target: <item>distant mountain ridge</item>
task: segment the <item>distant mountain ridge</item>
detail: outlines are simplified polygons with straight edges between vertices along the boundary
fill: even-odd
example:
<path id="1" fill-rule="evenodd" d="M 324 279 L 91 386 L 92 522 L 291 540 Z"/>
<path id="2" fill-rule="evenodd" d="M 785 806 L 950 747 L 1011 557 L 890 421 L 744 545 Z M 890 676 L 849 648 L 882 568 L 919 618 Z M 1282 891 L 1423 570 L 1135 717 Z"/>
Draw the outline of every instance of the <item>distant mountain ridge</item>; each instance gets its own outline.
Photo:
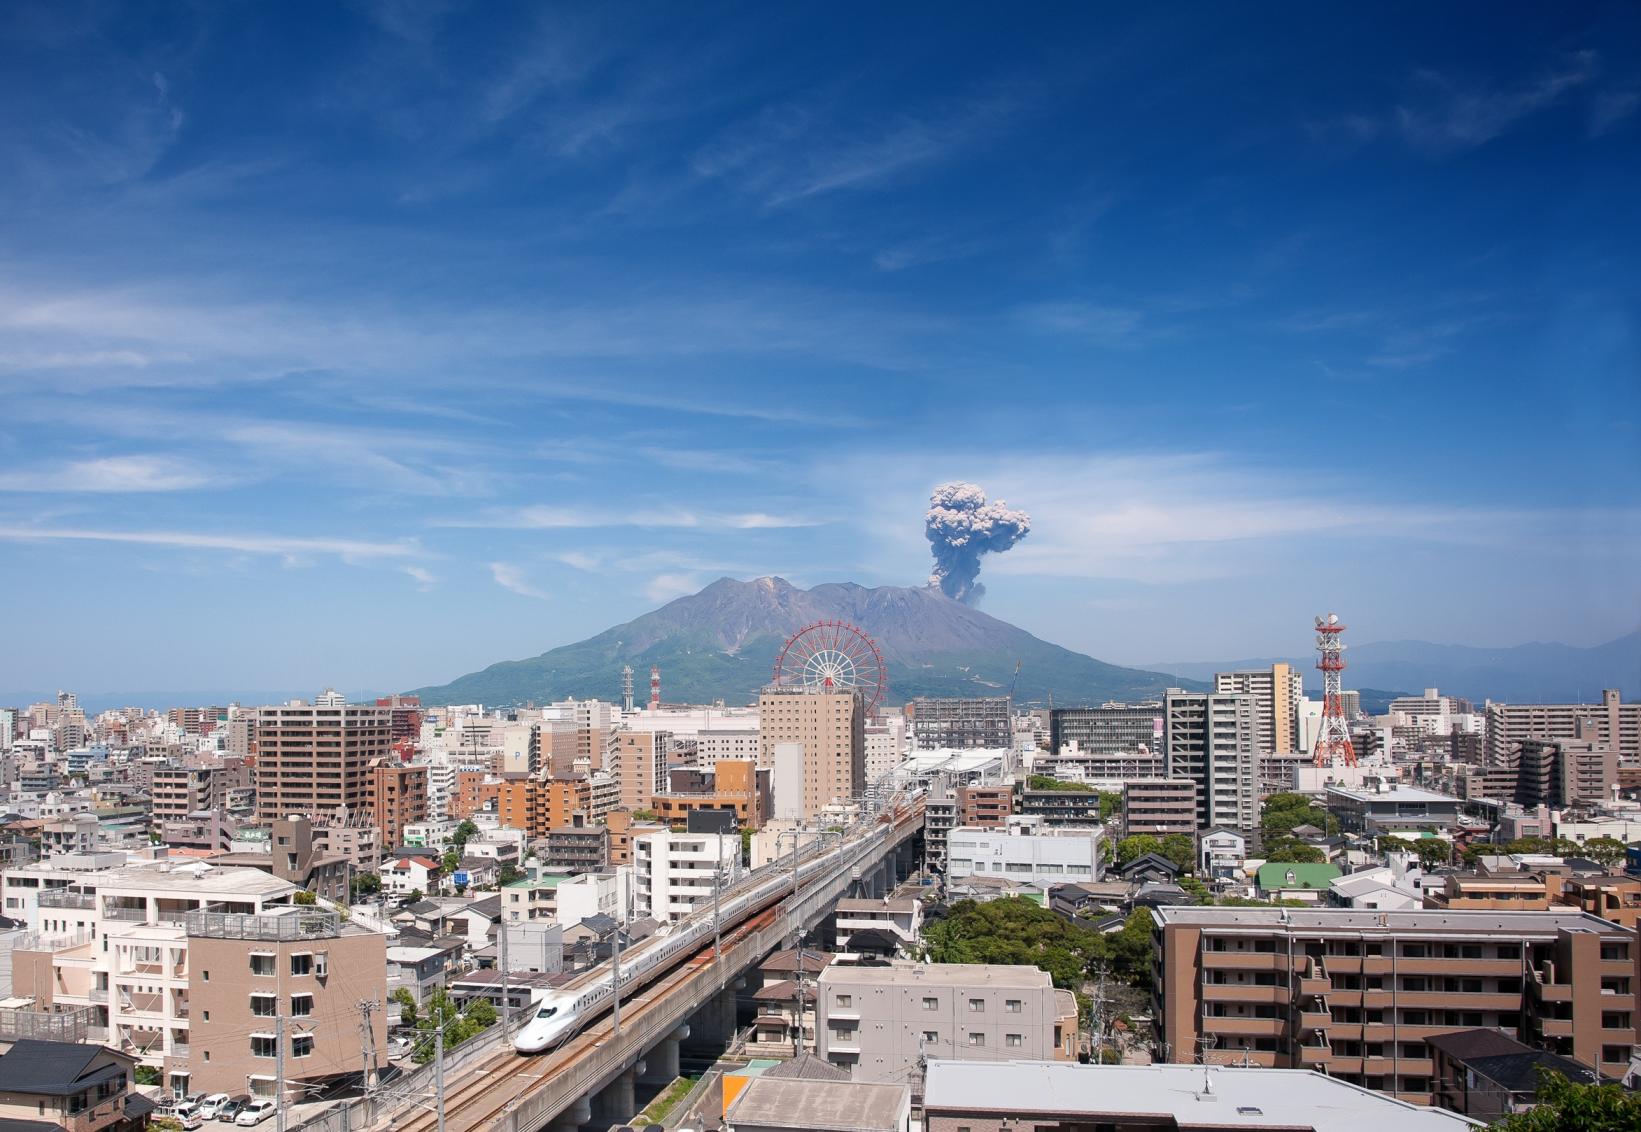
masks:
<path id="1" fill-rule="evenodd" d="M 745 581 L 722 578 L 701 590 L 583 641 L 559 647 L 532 658 L 498 663 L 445 684 L 413 689 L 427 704 L 544 702 L 569 696 L 618 698 L 622 664 L 633 665 L 642 698 L 649 665 L 660 665 L 663 697 L 667 702 L 750 703 L 770 678 L 775 658 L 786 638 L 806 624 L 836 618 L 859 626 L 876 640 L 889 669 L 888 702 L 897 703 L 918 695 L 997 695 L 1007 693 L 1020 663 L 1016 702 L 1048 701 L 1069 705 L 1157 696 L 1166 686 L 1200 687 L 1200 683 L 1168 674 L 1112 665 L 1050 643 L 928 587 L 864 587 L 851 583 L 827 583 L 805 590 L 775 576 Z"/>
<path id="2" fill-rule="evenodd" d="M 1482 648 L 1411 640 L 1372 642 L 1348 647 L 1345 686 L 1403 690 L 1403 694 L 1416 694 L 1431 686 L 1442 693 L 1479 701 L 1487 698 L 1508 702 L 1595 702 L 1604 688 L 1618 688 L 1626 700 L 1641 699 L 1641 634 L 1639 630 L 1598 646 L 1583 648 L 1556 643 L 1533 642 L 1508 648 Z M 1304 672 L 1307 687 L 1320 688 L 1314 655 L 1222 661 L 1179 662 L 1156 666 L 1182 675 L 1211 681 L 1214 672 L 1266 666 L 1282 660 L 1296 665 Z"/>

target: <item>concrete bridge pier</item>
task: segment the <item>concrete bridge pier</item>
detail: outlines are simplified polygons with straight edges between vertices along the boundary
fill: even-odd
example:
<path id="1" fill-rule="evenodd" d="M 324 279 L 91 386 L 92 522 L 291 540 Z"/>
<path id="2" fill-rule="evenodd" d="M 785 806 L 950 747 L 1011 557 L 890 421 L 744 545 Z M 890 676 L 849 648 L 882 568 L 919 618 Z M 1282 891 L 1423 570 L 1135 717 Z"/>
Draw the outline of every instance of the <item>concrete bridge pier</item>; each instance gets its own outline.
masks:
<path id="1" fill-rule="evenodd" d="M 628 1124 L 637 1112 L 636 1090 L 639 1077 L 645 1071 L 645 1063 L 641 1061 L 618 1074 L 592 1101 L 593 1116 L 602 1126 Z"/>
<path id="2" fill-rule="evenodd" d="M 691 1028 L 687 1023 L 676 1028 L 645 1056 L 647 1068 L 641 1079 L 641 1083 L 662 1086 L 669 1084 L 680 1074 L 679 1045 L 691 1036 Z"/>
<path id="3" fill-rule="evenodd" d="M 582 1097 L 577 1100 L 548 1125 L 549 1132 L 579 1132 L 581 1126 L 592 1122 L 593 1114 L 590 1098 Z"/>

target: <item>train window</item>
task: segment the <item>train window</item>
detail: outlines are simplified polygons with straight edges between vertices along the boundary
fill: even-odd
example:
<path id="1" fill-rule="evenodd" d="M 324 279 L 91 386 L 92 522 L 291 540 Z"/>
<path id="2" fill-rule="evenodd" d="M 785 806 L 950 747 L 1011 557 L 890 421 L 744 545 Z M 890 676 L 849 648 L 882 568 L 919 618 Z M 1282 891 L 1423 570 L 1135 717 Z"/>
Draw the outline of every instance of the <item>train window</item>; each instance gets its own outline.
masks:
<path id="1" fill-rule="evenodd" d="M 546 1019 L 554 1016 L 557 1012 L 557 1008 L 553 1006 L 545 1006 L 538 1011 L 536 1017 L 539 1019 Z"/>

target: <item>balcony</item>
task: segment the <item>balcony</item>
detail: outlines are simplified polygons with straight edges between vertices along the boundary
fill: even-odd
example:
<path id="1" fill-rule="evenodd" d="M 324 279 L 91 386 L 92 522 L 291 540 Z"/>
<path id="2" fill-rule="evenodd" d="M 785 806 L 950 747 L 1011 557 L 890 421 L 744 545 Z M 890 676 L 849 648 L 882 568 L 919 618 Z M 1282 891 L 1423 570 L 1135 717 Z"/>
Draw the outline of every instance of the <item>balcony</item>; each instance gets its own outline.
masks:
<path id="1" fill-rule="evenodd" d="M 63 890 L 44 890 L 37 895 L 38 906 L 43 909 L 95 910 L 96 904 L 95 894 Z"/>
<path id="2" fill-rule="evenodd" d="M 1205 983 L 1202 987 L 1202 1000 L 1210 1002 L 1246 1003 L 1274 1005 L 1280 1005 L 1289 1001 L 1286 987 L 1271 985 L 1226 984 Z"/>
<path id="3" fill-rule="evenodd" d="M 1244 1017 L 1205 1016 L 1202 1020 L 1202 1029 L 1205 1033 L 1243 1036 L 1282 1037 L 1288 1027 L 1285 1019 Z"/>
<path id="4" fill-rule="evenodd" d="M 1318 1029 L 1326 1030 L 1333 1022 L 1332 1015 L 1326 1011 L 1307 1011 L 1299 1012 L 1297 1017 L 1300 1030 L 1307 1033 Z"/>
<path id="5" fill-rule="evenodd" d="M 1287 970 L 1287 960 L 1285 955 L 1273 952 L 1229 951 L 1203 951 L 1202 964 L 1205 969 L 1271 972 Z"/>
<path id="6" fill-rule="evenodd" d="M 107 1004 L 109 993 L 107 987 L 101 987 L 95 986 L 86 991 L 86 997 L 89 1002 L 96 1004 Z"/>
<path id="7" fill-rule="evenodd" d="M 1324 975 L 1317 974 L 1304 976 L 1299 979 L 1298 986 L 1301 995 L 1326 995 L 1332 991 L 1332 982 L 1330 978 Z"/>
<path id="8" fill-rule="evenodd" d="M 1539 1024 L 1544 1036 L 1570 1038 L 1574 1037 L 1574 1023 L 1571 1019 L 1539 1018 Z"/>
<path id="9" fill-rule="evenodd" d="M 1332 1060 L 1332 1051 L 1330 1046 L 1302 1045 L 1299 1049 L 1299 1058 L 1301 1066 L 1312 1067 L 1326 1064 Z"/>

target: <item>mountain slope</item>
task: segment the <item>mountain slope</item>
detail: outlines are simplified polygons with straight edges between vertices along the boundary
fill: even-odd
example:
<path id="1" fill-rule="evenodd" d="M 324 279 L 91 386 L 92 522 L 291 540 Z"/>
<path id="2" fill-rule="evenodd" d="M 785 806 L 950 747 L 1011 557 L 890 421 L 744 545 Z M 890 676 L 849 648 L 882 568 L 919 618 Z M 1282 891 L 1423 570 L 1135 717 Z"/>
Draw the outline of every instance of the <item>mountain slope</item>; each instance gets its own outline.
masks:
<path id="1" fill-rule="evenodd" d="M 1346 685 L 1409 690 L 1413 695 L 1427 687 L 1478 701 L 1485 698 L 1509 702 L 1593 702 L 1604 688 L 1617 687 L 1626 699 L 1641 699 L 1641 635 L 1639 631 L 1589 649 L 1539 641 L 1509 648 L 1493 649 L 1415 641 L 1372 642 L 1348 648 Z M 1281 659 L 1299 665 L 1306 674 L 1307 686 L 1319 686 L 1312 656 L 1216 662 L 1183 662 L 1166 666 L 1168 670 L 1201 679 L 1210 679 L 1215 671 L 1265 666 Z"/>
<path id="2" fill-rule="evenodd" d="M 858 625 L 875 638 L 889 667 L 889 703 L 921 695 L 978 695 L 1006 693 L 1020 661 L 1016 702 L 1053 699 L 1059 705 L 1154 696 L 1167 686 L 1200 686 L 1169 675 L 1111 665 L 1043 641 L 1018 628 L 927 588 L 893 587 L 866 588 L 850 583 L 823 584 L 804 591 L 777 577 L 742 582 L 725 577 L 699 591 L 586 640 L 522 660 L 502 662 L 443 685 L 414 690 L 428 704 L 543 702 L 570 696 L 618 698 L 621 665 L 631 664 L 642 689 L 650 664 L 661 666 L 664 698 L 670 702 L 750 702 L 769 678 L 781 644 L 793 631 L 818 620 L 839 619 Z"/>

